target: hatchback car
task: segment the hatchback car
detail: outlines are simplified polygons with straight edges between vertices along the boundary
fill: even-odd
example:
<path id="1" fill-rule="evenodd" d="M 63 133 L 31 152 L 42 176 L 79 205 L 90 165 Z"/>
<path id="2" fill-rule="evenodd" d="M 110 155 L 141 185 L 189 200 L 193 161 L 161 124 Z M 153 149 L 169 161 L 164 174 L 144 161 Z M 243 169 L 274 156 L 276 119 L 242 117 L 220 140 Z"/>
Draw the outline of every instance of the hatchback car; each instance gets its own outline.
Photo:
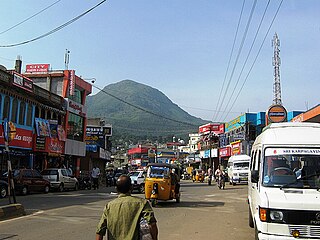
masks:
<path id="1" fill-rule="evenodd" d="M 50 189 L 50 182 L 42 177 L 42 176 L 39 171 L 38 171 L 34 169 L 16 169 L 12 171 L 12 173 L 14 181 L 14 186 L 16 193 L 19 193 L 23 195 L 27 195 L 28 193 L 35 192 L 41 192 L 48 193 Z M 2 179 L 3 179 L 7 178 L 8 174 L 9 173 L 5 173 Z"/>
<path id="2" fill-rule="evenodd" d="M 51 188 L 57 190 L 61 192 L 67 189 L 79 190 L 79 185 L 78 181 L 74 176 L 70 175 L 69 171 L 67 169 L 61 168 L 50 168 L 43 170 L 41 173 L 43 177 L 49 181 L 50 181 L 50 184 Z"/>

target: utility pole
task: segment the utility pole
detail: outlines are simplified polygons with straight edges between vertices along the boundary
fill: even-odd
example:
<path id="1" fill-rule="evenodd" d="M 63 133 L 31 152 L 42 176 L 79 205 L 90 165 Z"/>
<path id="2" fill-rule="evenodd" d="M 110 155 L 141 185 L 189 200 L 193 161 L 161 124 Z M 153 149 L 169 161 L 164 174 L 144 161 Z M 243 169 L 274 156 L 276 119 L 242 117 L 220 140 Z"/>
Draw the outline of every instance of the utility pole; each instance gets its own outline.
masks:
<path id="1" fill-rule="evenodd" d="M 274 49 L 273 63 L 274 69 L 274 84 L 273 91 L 274 95 L 273 104 L 278 105 L 282 105 L 281 96 L 280 76 L 280 66 L 281 62 L 279 52 L 280 54 L 280 48 L 279 50 L 280 43 L 280 39 L 279 41 L 278 37 L 276 32 L 275 34 L 272 41 L 272 45 Z"/>

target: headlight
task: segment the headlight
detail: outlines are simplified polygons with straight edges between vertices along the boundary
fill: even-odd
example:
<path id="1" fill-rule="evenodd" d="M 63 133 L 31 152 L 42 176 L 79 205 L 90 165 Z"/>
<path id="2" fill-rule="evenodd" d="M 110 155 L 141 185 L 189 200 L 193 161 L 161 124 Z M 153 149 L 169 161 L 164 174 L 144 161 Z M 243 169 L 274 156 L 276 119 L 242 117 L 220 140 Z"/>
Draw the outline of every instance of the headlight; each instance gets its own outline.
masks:
<path id="1" fill-rule="evenodd" d="M 270 219 L 273 221 L 283 221 L 283 213 L 282 211 L 272 210 L 270 212 Z"/>

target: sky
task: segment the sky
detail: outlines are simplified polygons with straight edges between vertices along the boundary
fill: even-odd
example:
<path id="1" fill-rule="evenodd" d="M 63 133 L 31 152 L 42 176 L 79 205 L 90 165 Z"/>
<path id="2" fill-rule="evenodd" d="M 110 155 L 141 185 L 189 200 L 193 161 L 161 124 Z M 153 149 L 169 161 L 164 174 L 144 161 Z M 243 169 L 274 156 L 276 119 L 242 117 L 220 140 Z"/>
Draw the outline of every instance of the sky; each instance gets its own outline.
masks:
<path id="1" fill-rule="evenodd" d="M 16 1 L 2 0 L 0 12 L 0 64 L 10 69 L 14 68 L 15 59 L 20 56 L 23 62 L 23 72 L 26 64 L 48 63 L 52 70 L 65 70 L 65 56 L 66 50 L 70 51 L 68 69 L 74 69 L 77 75 L 85 79 L 96 78 L 92 95 L 99 91 L 95 86 L 99 88 L 127 79 L 141 83 L 160 90 L 177 105 L 192 115 L 207 120 L 217 122 L 227 122 L 244 113 L 266 111 L 273 102 L 274 69 L 272 62 L 274 51 L 271 43 L 276 32 L 280 40 L 280 65 L 281 99 L 286 111 L 306 111 L 320 103 L 320 66 L 320 0 L 314 0 L 244 0 L 111 0 L 107 1 L 95 0 L 80 1 L 62 0 L 38 0 Z M 86 12 L 95 6 L 97 7 L 70 24 L 47 36 L 36 39 Z"/>

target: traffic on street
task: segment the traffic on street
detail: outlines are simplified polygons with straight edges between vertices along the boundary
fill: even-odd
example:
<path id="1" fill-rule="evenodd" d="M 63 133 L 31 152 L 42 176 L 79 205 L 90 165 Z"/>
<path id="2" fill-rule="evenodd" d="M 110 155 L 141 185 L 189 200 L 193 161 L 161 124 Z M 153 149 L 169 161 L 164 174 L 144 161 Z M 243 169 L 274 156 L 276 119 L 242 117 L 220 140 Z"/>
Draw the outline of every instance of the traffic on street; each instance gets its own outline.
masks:
<path id="1" fill-rule="evenodd" d="M 159 201 L 154 208 L 156 218 L 158 222 L 159 234 L 158 239 L 188 239 L 192 240 L 209 239 L 219 239 L 242 240 L 254 239 L 253 230 L 249 227 L 248 222 L 247 185 L 238 185 L 234 186 L 227 184 L 225 190 L 220 190 L 214 182 L 210 187 L 207 183 L 195 182 L 188 180 L 181 180 L 181 199 L 180 204 L 173 200 L 165 201 Z M 49 240 L 64 239 L 72 240 L 85 239 L 94 239 L 95 233 L 95 229 L 100 218 L 104 205 L 109 201 L 117 197 L 114 187 L 102 187 L 97 190 L 86 190 L 59 192 L 51 192 L 47 194 L 33 194 L 26 196 L 18 196 L 16 200 L 24 206 L 27 214 L 26 216 L 0 222 L 0 239 L 10 239 L 14 240 L 21 239 L 28 240 L 41 238 Z M 8 199 L 0 199 L 0 205 L 6 205 Z M 144 198 L 144 194 L 134 192 L 132 195 Z"/>

